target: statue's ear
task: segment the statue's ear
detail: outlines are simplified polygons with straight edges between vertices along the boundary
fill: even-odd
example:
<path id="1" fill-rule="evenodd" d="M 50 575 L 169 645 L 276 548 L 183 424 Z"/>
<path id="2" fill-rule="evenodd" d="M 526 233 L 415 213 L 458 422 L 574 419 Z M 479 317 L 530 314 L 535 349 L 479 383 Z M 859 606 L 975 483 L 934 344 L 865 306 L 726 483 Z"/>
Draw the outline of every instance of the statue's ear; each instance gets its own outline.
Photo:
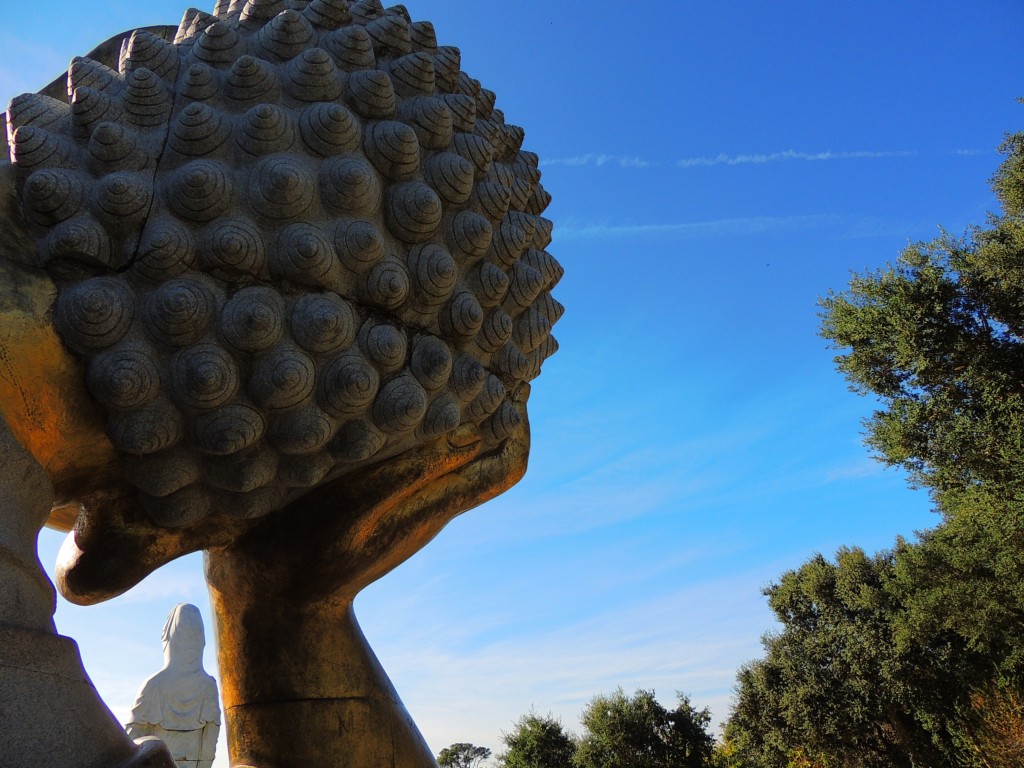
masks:
<path id="1" fill-rule="evenodd" d="M 85 57 L 103 64 L 108 67 L 115 70 L 119 69 L 119 62 L 122 48 L 135 30 L 133 29 L 115 35 L 88 53 Z M 67 71 L 38 92 L 41 94 L 68 103 L 70 99 L 67 88 Z M 178 30 L 177 26 L 160 25 L 160 26 L 141 27 L 137 30 L 149 32 L 168 41 L 173 42 Z"/>

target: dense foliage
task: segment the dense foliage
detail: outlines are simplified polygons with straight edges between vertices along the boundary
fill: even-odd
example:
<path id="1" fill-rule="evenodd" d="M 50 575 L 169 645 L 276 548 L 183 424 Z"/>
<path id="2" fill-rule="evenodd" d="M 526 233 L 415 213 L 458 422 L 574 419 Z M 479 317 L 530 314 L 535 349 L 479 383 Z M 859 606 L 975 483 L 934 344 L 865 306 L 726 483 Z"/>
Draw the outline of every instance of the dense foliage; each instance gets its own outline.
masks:
<path id="1" fill-rule="evenodd" d="M 507 749 L 499 758 L 500 768 L 573 768 L 573 760 L 576 750 L 576 744 L 570 735 L 566 733 L 560 721 L 551 716 L 541 716 L 531 713 L 521 717 L 515 724 L 511 732 L 503 734 L 503 741 Z"/>
<path id="2" fill-rule="evenodd" d="M 870 557 L 859 549 L 842 549 L 832 563 L 819 555 L 766 590 L 770 605 L 784 629 L 765 638 L 766 658 L 746 665 L 739 674 L 735 707 L 725 735 L 755 766 L 786 768 L 797 750 L 813 765 L 846 766 L 855 755 L 855 765 L 870 768 L 953 765 L 956 751 L 948 732 L 934 726 L 956 716 L 957 706 L 966 703 L 966 693 L 958 689 L 958 676 L 950 676 L 961 663 L 963 642 L 942 632 L 921 642 L 900 642 L 895 619 L 905 609 L 894 586 L 899 549 Z"/>
<path id="3" fill-rule="evenodd" d="M 745 665 L 739 672 L 733 710 L 725 730 L 726 746 L 744 759 L 737 766 L 785 768 L 795 765 L 852 768 L 943 766 L 998 768 L 1024 765 L 1024 676 L 1021 665 L 1024 658 L 1024 577 L 1016 515 L 985 516 L 979 521 L 956 517 L 923 536 L 918 543 L 899 542 L 893 550 L 869 556 L 859 549 L 841 549 L 833 562 L 818 555 L 765 591 L 782 629 L 764 638 L 765 657 Z"/>
<path id="4" fill-rule="evenodd" d="M 678 694 L 678 706 L 671 711 L 665 709 L 654 697 L 654 691 L 638 690 L 630 698 L 620 688 L 612 694 L 595 696 L 588 704 L 580 718 L 585 731 L 579 741 L 573 762 L 577 768 L 705 768 L 711 764 L 715 740 L 707 731 L 711 718 L 708 710 L 694 710 L 685 694 Z"/>
<path id="5" fill-rule="evenodd" d="M 737 768 L 850 768 L 948 766 L 1003 768 L 1024 765 L 1024 392 L 1024 134 L 1016 134 L 1002 146 L 1007 156 L 992 182 L 1004 212 L 962 240 L 944 236 L 931 243 L 911 245 L 888 269 L 853 277 L 848 290 L 823 299 L 822 333 L 844 351 L 835 360 L 855 390 L 877 397 L 881 406 L 867 423 L 867 441 L 882 461 L 908 469 L 912 482 L 930 490 L 943 521 L 934 529 L 872 557 L 857 549 L 841 549 L 833 562 L 817 556 L 764 591 L 782 629 L 764 638 L 765 658 L 747 664 L 739 673 L 734 708 L 726 729 L 726 748 Z"/>

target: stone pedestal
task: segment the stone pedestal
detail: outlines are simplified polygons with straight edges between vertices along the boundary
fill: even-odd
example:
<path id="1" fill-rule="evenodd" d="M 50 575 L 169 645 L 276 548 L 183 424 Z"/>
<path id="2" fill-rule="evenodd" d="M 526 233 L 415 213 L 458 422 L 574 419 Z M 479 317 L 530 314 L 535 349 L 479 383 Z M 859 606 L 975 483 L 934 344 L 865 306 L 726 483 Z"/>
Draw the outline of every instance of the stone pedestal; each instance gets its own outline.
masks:
<path id="1" fill-rule="evenodd" d="M 38 560 L 36 550 L 37 536 L 52 506 L 53 492 L 45 472 L 11 436 L 5 422 L 0 418 L 0 765 L 22 768 L 175 768 L 162 743 L 154 742 L 138 747 L 129 739 L 95 691 L 83 667 L 76 643 L 56 634 L 52 618 L 56 595 Z"/>
<path id="2" fill-rule="evenodd" d="M 87 768 L 169 768 L 173 765 L 160 742 L 147 743 L 141 750 L 136 748 L 99 697 L 83 668 L 77 645 L 71 639 L 50 633 L 1 629 L 0 638 L 0 764 L 28 768 L 76 767 Z"/>

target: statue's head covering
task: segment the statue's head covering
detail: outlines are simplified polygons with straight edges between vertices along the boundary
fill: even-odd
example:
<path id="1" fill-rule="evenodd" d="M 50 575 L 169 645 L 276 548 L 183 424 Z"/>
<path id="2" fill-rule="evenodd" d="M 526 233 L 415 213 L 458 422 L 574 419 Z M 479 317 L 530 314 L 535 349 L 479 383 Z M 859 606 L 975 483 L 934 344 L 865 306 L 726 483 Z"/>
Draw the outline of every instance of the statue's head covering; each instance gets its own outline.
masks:
<path id="1" fill-rule="evenodd" d="M 552 223 L 541 216 L 551 198 L 540 183 L 537 155 L 521 149 L 524 130 L 506 122 L 493 93 L 460 69 L 459 50 L 438 45 L 430 22 L 412 22 L 404 5 L 385 9 L 378 0 L 219 0 L 213 14 L 190 10 L 174 33 L 137 30 L 126 37 L 114 69 L 89 58 L 74 59 L 67 76 L 67 101 L 38 93 L 17 97 L 8 110 L 8 135 L 20 197 L 38 249 L 37 261 L 58 283 L 55 323 L 64 342 L 86 366 L 88 391 L 101 408 L 129 490 L 157 526 L 186 527 L 215 514 L 251 519 L 275 511 L 312 488 L 466 425 L 478 425 L 487 445 L 499 446 L 521 418 L 511 400 L 558 347 L 549 331 L 564 310 L 549 294 L 563 271 L 547 250 Z"/>
<path id="2" fill-rule="evenodd" d="M 179 604 L 169 613 L 163 629 L 162 637 L 165 666 L 171 668 L 202 668 L 202 656 L 205 645 L 204 625 L 198 608 L 190 604 Z"/>

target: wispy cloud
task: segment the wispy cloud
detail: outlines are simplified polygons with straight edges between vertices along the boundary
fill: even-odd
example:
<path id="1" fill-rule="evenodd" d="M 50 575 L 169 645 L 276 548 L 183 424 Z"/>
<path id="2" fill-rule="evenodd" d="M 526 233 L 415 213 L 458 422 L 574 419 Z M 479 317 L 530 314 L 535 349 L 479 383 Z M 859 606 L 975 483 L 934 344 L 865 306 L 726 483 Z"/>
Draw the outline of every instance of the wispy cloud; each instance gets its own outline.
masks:
<path id="1" fill-rule="evenodd" d="M 987 155 L 992 154 L 992 150 L 966 149 L 955 149 L 950 153 L 956 156 L 970 157 L 973 156 Z"/>
<path id="2" fill-rule="evenodd" d="M 680 160 L 675 164 L 681 168 L 707 167 L 723 165 L 731 166 L 753 164 L 765 164 L 784 161 L 818 161 L 885 158 L 914 156 L 918 152 L 909 150 L 887 151 L 831 151 L 811 152 L 790 150 L 771 153 L 745 154 L 730 155 L 723 153 L 713 156 L 686 158 Z"/>
<path id="3" fill-rule="evenodd" d="M 617 166 L 627 168 L 643 168 L 655 166 L 657 163 L 634 156 L 589 153 L 570 157 L 547 159 L 540 162 L 540 166 L 571 166 L 575 167 L 584 166 Z"/>
<path id="4" fill-rule="evenodd" d="M 567 222 L 558 225 L 557 236 L 559 240 L 602 239 L 610 237 L 631 237 L 647 235 L 700 236 L 719 234 L 733 235 L 738 234 L 757 234 L 772 231 L 794 231 L 833 225 L 842 219 L 836 214 L 815 214 L 779 217 L 768 216 L 720 219 L 704 221 L 657 224 L 582 224 Z"/>
<path id="5" fill-rule="evenodd" d="M 675 167 L 686 169 L 701 167 L 751 165 L 765 164 L 788 161 L 823 161 L 892 158 L 917 156 L 918 151 L 908 150 L 801 151 L 793 149 L 767 153 L 746 153 L 734 154 L 720 153 L 716 155 L 684 158 L 672 163 Z M 647 168 L 662 166 L 662 163 L 637 156 L 602 153 L 586 153 L 580 155 L 542 160 L 540 164 L 544 166 Z M 966 156 L 986 153 L 980 150 L 966 149 L 951 150 L 950 154 Z"/>

